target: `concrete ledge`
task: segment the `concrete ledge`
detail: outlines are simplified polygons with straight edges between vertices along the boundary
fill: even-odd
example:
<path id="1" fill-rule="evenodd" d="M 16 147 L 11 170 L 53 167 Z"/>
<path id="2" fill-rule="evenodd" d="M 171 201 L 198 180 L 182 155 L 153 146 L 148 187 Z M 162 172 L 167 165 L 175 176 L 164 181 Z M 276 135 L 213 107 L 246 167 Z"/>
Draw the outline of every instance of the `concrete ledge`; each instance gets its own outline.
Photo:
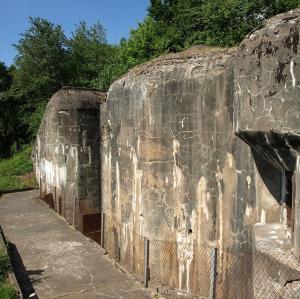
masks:
<path id="1" fill-rule="evenodd" d="M 28 187 L 24 188 L 16 189 L 4 190 L 0 190 L 0 197 L 5 194 L 20 192 L 35 190 L 37 188 L 31 187 Z"/>

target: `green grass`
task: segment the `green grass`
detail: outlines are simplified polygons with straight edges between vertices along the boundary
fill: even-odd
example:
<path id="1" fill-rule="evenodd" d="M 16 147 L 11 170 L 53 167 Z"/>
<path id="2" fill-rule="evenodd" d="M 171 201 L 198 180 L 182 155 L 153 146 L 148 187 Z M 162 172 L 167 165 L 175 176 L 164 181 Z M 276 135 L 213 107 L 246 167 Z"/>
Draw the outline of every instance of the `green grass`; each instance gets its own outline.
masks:
<path id="1" fill-rule="evenodd" d="M 7 253 L 7 251 L 0 247 L 0 299 L 17 299 L 17 293 L 15 289 L 12 285 L 7 282 L 8 278 L 8 273 L 13 270 L 12 269 L 9 257 Z"/>
<path id="2" fill-rule="evenodd" d="M 11 284 L 5 283 L 1 284 L 0 285 L 0 299 L 17 299 L 17 292 L 14 287 Z"/>
<path id="3" fill-rule="evenodd" d="M 6 280 L 8 272 L 11 271 L 11 266 L 10 259 L 7 253 L 7 251 L 0 247 L 0 282 L 4 282 Z"/>
<path id="4" fill-rule="evenodd" d="M 29 187 L 36 187 L 36 182 L 32 173 L 33 169 L 32 161 L 30 157 L 31 153 L 31 146 L 26 146 L 23 150 L 17 153 L 16 155 L 9 159 L 0 160 L 0 190 L 3 191 L 15 189 L 19 189 Z"/>

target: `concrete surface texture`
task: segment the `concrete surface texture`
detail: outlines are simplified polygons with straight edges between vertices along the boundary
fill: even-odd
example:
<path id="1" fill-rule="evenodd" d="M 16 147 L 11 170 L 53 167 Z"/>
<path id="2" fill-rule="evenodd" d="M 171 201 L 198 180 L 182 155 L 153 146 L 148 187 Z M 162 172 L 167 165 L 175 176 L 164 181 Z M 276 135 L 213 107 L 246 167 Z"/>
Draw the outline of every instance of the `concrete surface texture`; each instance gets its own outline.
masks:
<path id="1" fill-rule="evenodd" d="M 89 233 L 99 231 L 99 225 L 89 225 L 92 219 L 97 218 L 100 208 L 100 187 L 99 183 L 100 177 L 100 154 L 99 150 L 100 144 L 99 111 L 101 102 L 105 100 L 107 94 L 95 90 L 64 87 L 52 97 L 47 106 L 46 112 L 39 129 L 34 148 L 34 155 L 36 175 L 38 181 L 49 205 L 56 210 L 59 214 L 63 215 L 68 222 L 84 233 Z M 99 238 L 96 233 L 94 236 Z"/>
<path id="2" fill-rule="evenodd" d="M 116 269 L 112 262 L 105 257 L 99 245 L 72 228 L 60 217 L 51 210 L 33 198 L 37 196 L 36 190 L 18 193 L 3 195 L 0 200 L 0 213 L 1 225 L 8 239 L 11 243 L 16 257 L 21 258 L 25 269 L 30 280 L 27 282 L 23 272 L 23 290 L 28 296 L 35 291 L 39 299 L 58 298 L 68 298 L 72 299 L 87 298 L 122 298 L 133 299 L 152 298 L 139 283 L 134 281 L 125 274 Z"/>
<path id="3" fill-rule="evenodd" d="M 285 250 L 287 249 L 291 249 L 291 244 L 282 226 L 278 223 L 270 223 L 262 224 L 260 223 L 255 225 L 255 234 L 256 246 L 261 247 L 277 248 Z"/>

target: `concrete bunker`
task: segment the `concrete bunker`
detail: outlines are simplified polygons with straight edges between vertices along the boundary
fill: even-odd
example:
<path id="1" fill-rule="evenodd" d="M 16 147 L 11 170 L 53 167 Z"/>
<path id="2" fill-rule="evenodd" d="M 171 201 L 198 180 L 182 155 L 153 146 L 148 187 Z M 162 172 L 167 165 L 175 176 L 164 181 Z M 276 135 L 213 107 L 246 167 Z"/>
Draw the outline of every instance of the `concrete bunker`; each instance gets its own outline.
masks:
<path id="1" fill-rule="evenodd" d="M 298 262 L 300 230 L 300 190 L 299 131 L 300 65 L 299 50 L 300 9 L 269 19 L 264 26 L 247 37 L 238 49 L 222 49 L 198 46 L 183 52 L 164 56 L 134 68 L 112 84 L 99 113 L 100 103 L 105 96 L 95 91 L 65 89 L 57 93 L 50 101 L 37 138 L 35 153 L 36 171 L 42 193 L 50 195 L 48 200 L 73 226 L 98 239 L 99 212 L 104 213 L 106 249 L 113 257 L 127 262 L 126 267 L 142 277 L 144 263 L 144 237 L 150 241 L 149 263 L 151 270 L 151 279 L 180 290 L 208 297 L 211 266 L 208 251 L 200 253 L 203 248 L 218 248 L 217 290 L 219 298 L 263 298 L 261 291 L 266 289 L 267 295 L 276 298 L 278 289 L 287 298 L 295 298 L 295 291 L 299 285 L 300 271 Z M 294 288 L 290 287 L 290 281 L 297 281 Z M 75 96 L 76 100 L 73 107 L 72 100 Z"/>
<path id="2" fill-rule="evenodd" d="M 130 70 L 128 74 L 113 83 L 108 93 L 107 101 L 103 105 L 101 111 L 102 134 L 101 151 L 101 195 L 102 209 L 108 220 L 108 250 L 115 256 L 115 247 L 120 246 L 121 260 L 126 260 L 129 255 L 138 273 L 143 267 L 143 259 L 141 253 L 144 247 L 143 238 L 150 240 L 150 254 L 149 259 L 152 283 L 158 282 L 188 292 L 199 294 L 204 297 L 210 297 L 211 246 L 217 246 L 223 254 L 219 261 L 219 267 L 223 269 L 218 287 L 224 298 L 233 298 L 238 292 L 237 285 L 244 285 L 244 292 L 251 295 L 252 289 L 249 277 L 239 275 L 225 255 L 242 249 L 247 250 L 252 247 L 252 226 L 248 223 L 243 204 L 253 206 L 254 178 L 248 184 L 247 177 L 251 164 L 242 157 L 234 156 L 235 152 L 247 153 L 251 149 L 233 134 L 234 104 L 234 67 L 235 49 L 223 49 L 204 47 L 195 47 L 182 53 L 170 54 Z M 249 265 L 249 272 L 251 277 L 251 254 L 241 258 L 240 262 Z M 244 202 L 241 204 L 239 192 L 243 192 Z"/>
<path id="3" fill-rule="evenodd" d="M 64 87 L 52 96 L 49 102 L 37 136 L 35 147 L 33 151 L 36 174 L 40 187 L 41 196 L 47 203 L 52 208 L 65 218 L 72 225 L 95 240 L 100 242 L 100 187 L 99 183 L 100 177 L 100 136 L 99 117 L 100 105 L 105 100 L 106 94 L 95 90 L 82 89 L 70 87 Z"/>

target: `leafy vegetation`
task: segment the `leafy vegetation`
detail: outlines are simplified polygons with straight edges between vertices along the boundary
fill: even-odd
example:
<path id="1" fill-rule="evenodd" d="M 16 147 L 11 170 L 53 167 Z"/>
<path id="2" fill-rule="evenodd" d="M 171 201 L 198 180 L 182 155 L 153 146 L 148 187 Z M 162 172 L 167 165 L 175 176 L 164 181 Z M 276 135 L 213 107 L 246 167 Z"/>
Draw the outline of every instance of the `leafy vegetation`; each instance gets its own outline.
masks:
<path id="1" fill-rule="evenodd" d="M 18 297 L 16 289 L 10 284 L 6 283 L 1 284 L 0 282 L 0 299 L 17 299 Z"/>
<path id="2" fill-rule="evenodd" d="M 164 53 L 180 51 L 197 44 L 228 47 L 236 45 L 250 32 L 256 27 L 260 25 L 265 19 L 277 14 L 290 10 L 299 6 L 300 0 L 276 0 L 272 1 L 264 0 L 150 0 L 147 18 L 140 24 L 136 30 L 132 30 L 129 38 L 121 47 L 121 51 L 126 52 L 128 61 L 133 61 L 139 63 Z"/>
<path id="3" fill-rule="evenodd" d="M 7 276 L 9 271 L 11 271 L 11 266 L 9 257 L 7 253 L 4 249 L 0 247 L 0 281 L 3 282 L 6 280 Z"/>
<path id="4" fill-rule="evenodd" d="M 90 26 L 85 22 L 81 22 L 75 26 L 74 31 L 68 39 L 62 27 L 42 18 L 29 18 L 29 28 L 24 32 L 16 45 L 17 53 L 14 65 L 7 67 L 0 61 L 0 159 L 6 159 L 20 151 L 24 145 L 29 144 L 34 140 L 37 131 L 47 103 L 52 94 L 64 85 L 70 85 L 103 89 L 108 89 L 111 83 L 130 68 L 136 65 L 165 53 L 179 51 L 197 44 L 220 46 L 233 46 L 239 43 L 245 35 L 261 24 L 265 19 L 282 12 L 295 8 L 300 4 L 300 0 L 150 0 L 146 18 L 138 25 L 137 29 L 131 30 L 128 39 L 122 39 L 118 45 L 111 45 L 107 43 L 106 32 L 100 22 Z M 21 184 L 18 178 L 19 174 L 14 174 L 13 179 L 9 180 L 7 175 L 1 177 L 2 185 L 16 186 Z"/>
<path id="5" fill-rule="evenodd" d="M 17 297 L 17 293 L 15 289 L 12 285 L 7 282 L 8 273 L 12 270 L 10 260 L 6 250 L 0 247 L 0 299 L 16 299 Z"/>
<path id="6" fill-rule="evenodd" d="M 16 154 L 12 158 L 0 160 L 0 191 L 2 191 L 14 189 L 18 189 L 28 187 L 35 187 L 37 184 L 34 176 L 32 172 L 33 168 L 32 162 L 30 157 L 31 153 L 31 146 L 26 146 L 25 148 Z"/>

